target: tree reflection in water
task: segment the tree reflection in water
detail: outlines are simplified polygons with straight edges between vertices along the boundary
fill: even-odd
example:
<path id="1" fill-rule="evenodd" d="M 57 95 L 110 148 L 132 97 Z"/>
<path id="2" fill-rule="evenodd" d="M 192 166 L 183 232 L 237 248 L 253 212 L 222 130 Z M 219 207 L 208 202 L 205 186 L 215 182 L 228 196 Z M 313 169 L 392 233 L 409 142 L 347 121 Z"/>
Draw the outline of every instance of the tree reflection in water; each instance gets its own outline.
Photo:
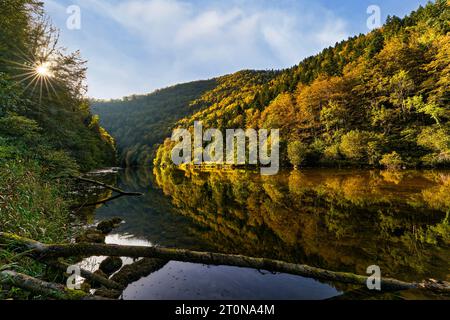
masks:
<path id="1" fill-rule="evenodd" d="M 125 170 L 118 175 L 118 184 L 122 189 L 146 192 L 145 196 L 136 198 L 125 197 L 97 209 L 95 219 L 100 220 L 115 216 L 123 217 L 127 222 L 117 231 L 122 234 L 130 234 L 162 246 L 243 254 L 251 256 L 266 257 L 315 266 L 336 271 L 345 271 L 364 274 L 369 265 L 380 265 L 383 276 L 408 281 L 417 281 L 429 278 L 449 280 L 450 242 L 449 214 L 450 210 L 450 171 L 403 171 L 399 172 L 315 169 L 280 173 L 276 176 L 265 177 L 251 171 L 203 172 L 165 168 L 149 170 Z"/>
<path id="2" fill-rule="evenodd" d="M 332 270 L 346 271 L 365 274 L 367 266 L 374 264 L 380 265 L 384 275 L 410 281 L 420 280 L 429 277 L 449 280 L 450 236 L 449 218 L 450 206 L 450 172 L 416 171 L 395 172 L 383 171 L 360 171 L 312 170 L 285 172 L 276 176 L 265 177 L 251 171 L 213 172 L 205 173 L 171 168 L 161 169 L 155 167 L 154 172 L 157 184 L 180 212 L 205 228 L 197 235 L 207 242 L 215 245 L 218 251 L 274 258 L 299 263 L 304 263 Z"/>

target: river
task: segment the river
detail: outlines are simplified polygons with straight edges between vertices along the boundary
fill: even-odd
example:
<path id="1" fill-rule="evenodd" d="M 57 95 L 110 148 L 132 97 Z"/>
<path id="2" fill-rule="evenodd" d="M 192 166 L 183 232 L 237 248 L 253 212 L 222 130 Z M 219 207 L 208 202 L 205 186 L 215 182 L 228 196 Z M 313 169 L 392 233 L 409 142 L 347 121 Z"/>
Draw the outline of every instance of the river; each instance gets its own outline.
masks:
<path id="1" fill-rule="evenodd" d="M 344 271 L 365 275 L 368 267 L 372 265 L 380 266 L 382 276 L 407 281 L 420 281 L 429 278 L 450 281 L 450 171 L 402 171 L 311 169 L 296 171 L 285 171 L 275 176 L 262 176 L 257 172 L 241 170 L 202 172 L 169 168 L 163 169 L 123 169 L 113 174 L 96 173 L 96 178 L 115 184 L 125 190 L 144 192 L 143 197 L 123 197 L 83 213 L 84 222 L 91 223 L 119 216 L 126 221 L 106 239 L 108 243 L 139 245 L 153 245 L 272 258 L 290 262 L 305 264 L 335 271 Z M 360 298 L 370 293 L 362 293 L 353 286 L 326 282 L 285 274 L 273 274 L 267 271 L 176 262 L 169 262 L 162 269 L 129 285 L 123 295 L 123 299 L 299 299 Z M 423 293 L 413 292 L 392 293 L 390 298 L 426 298 Z M 94 270 L 99 259 L 92 259 L 86 263 Z M 98 194 L 97 198 L 107 198 L 111 194 Z"/>

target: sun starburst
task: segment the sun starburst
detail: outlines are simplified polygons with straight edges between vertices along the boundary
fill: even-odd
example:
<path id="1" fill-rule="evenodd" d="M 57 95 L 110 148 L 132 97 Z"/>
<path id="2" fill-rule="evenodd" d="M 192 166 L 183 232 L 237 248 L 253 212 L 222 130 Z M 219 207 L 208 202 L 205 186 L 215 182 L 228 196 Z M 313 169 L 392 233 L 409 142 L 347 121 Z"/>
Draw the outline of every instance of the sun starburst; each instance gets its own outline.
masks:
<path id="1" fill-rule="evenodd" d="M 45 78 L 51 78 L 53 75 L 51 69 L 50 63 L 48 62 L 44 62 L 44 63 L 36 65 L 35 70 L 36 74 L 40 77 Z"/>
<path id="2" fill-rule="evenodd" d="M 24 91 L 28 91 L 33 95 L 37 90 L 39 94 L 39 102 L 41 103 L 43 97 L 46 96 L 49 98 L 54 95 L 58 99 L 58 95 L 55 86 L 57 83 L 56 74 L 57 64 L 56 59 L 53 59 L 51 54 L 49 54 L 44 51 L 40 54 L 25 54 L 24 52 L 17 48 L 16 57 L 14 60 L 1 59 L 8 64 L 12 72 L 14 79 L 23 84 L 24 88 Z"/>
<path id="3" fill-rule="evenodd" d="M 49 98 L 52 93 L 57 97 L 57 93 L 54 87 L 53 83 L 55 79 L 54 68 L 54 62 L 50 60 L 44 61 L 40 60 L 33 62 L 28 60 L 22 63 L 13 62 L 14 68 L 23 71 L 14 76 L 18 81 L 24 84 L 24 91 L 31 90 L 31 94 L 34 94 L 37 89 L 39 92 L 39 101 L 41 102 L 45 93 Z"/>

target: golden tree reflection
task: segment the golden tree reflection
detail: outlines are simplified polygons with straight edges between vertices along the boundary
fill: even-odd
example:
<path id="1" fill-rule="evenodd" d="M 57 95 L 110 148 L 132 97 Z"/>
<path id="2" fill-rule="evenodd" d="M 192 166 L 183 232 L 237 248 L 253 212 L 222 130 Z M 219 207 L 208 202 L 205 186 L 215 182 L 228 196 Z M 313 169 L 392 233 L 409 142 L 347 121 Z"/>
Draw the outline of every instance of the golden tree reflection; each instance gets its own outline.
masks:
<path id="1" fill-rule="evenodd" d="M 206 240 L 216 244 L 221 251 L 271 257 L 296 262 L 302 262 L 330 269 L 364 273 L 367 266 L 376 262 L 380 264 L 386 274 L 408 280 L 415 280 L 432 274 L 444 279 L 448 279 L 448 250 L 442 249 L 450 244 L 448 237 L 448 211 L 450 210 L 449 181 L 448 176 L 428 176 L 417 173 L 409 173 L 395 184 L 385 180 L 385 172 L 295 171 L 265 178 L 248 172 L 199 172 L 187 175 L 182 171 L 172 168 L 154 168 L 156 181 L 180 212 L 208 230 L 199 235 Z"/>

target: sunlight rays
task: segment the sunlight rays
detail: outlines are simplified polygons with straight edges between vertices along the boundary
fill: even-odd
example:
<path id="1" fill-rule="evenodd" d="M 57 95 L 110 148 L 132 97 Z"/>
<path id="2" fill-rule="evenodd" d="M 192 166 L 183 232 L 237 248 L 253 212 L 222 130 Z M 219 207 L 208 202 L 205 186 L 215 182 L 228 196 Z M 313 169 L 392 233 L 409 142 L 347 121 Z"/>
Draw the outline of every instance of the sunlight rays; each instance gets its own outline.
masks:
<path id="1" fill-rule="evenodd" d="M 39 103 L 41 103 L 44 96 L 50 97 L 53 95 L 58 99 L 58 95 L 53 82 L 57 81 L 56 80 L 55 70 L 56 66 L 56 59 L 52 59 L 51 55 L 42 51 L 39 59 L 35 54 L 31 54 L 28 56 L 21 50 L 18 47 L 15 54 L 22 62 L 12 60 L 3 58 L 3 61 L 10 65 L 10 68 L 16 70 L 17 74 L 11 76 L 24 86 L 23 92 L 31 91 L 31 95 L 38 91 L 39 97 Z"/>

